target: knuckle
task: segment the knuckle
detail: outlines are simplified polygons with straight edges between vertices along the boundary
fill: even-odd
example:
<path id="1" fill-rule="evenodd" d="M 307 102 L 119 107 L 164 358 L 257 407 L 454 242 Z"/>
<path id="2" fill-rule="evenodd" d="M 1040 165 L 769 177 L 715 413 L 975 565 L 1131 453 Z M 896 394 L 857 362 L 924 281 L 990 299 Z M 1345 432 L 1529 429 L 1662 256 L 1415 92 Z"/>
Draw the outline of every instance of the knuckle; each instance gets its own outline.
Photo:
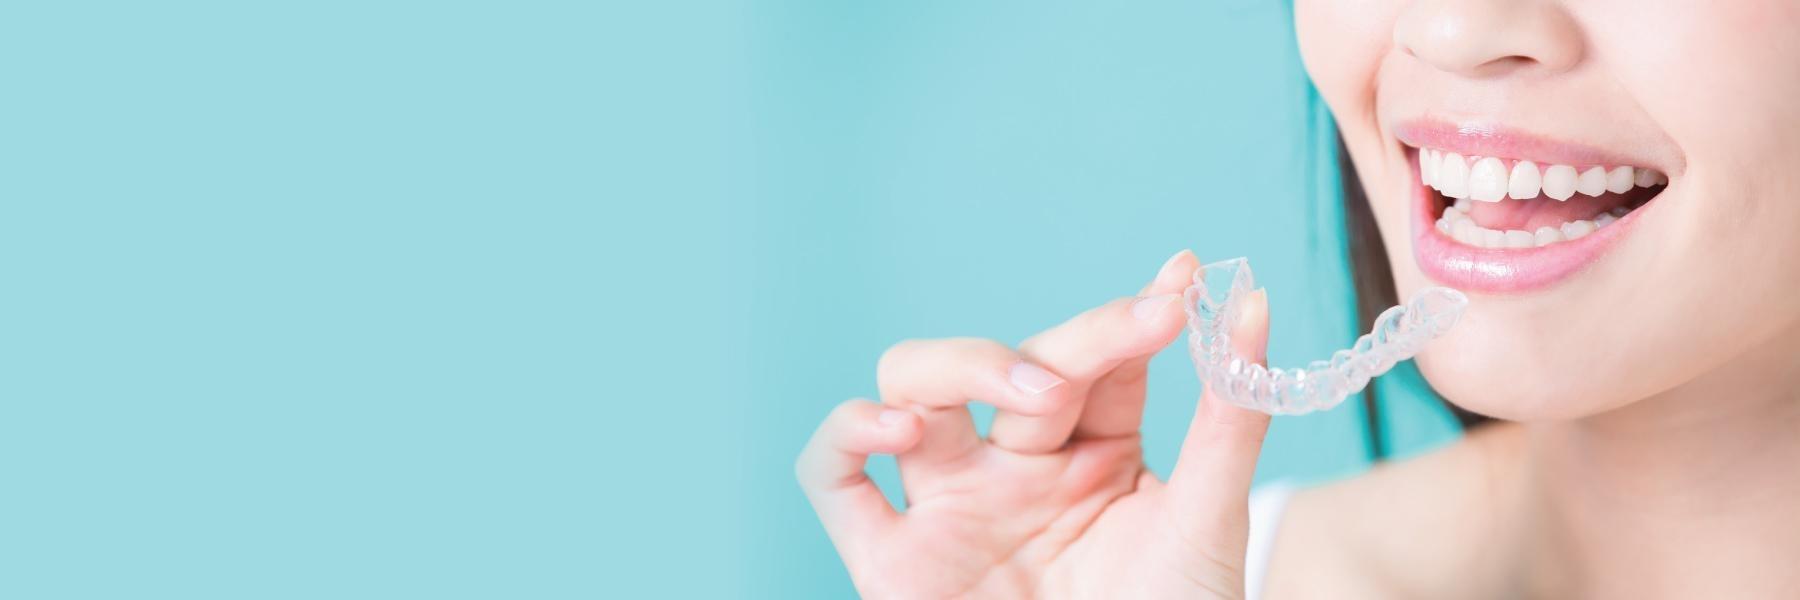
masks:
<path id="1" fill-rule="evenodd" d="M 851 418 L 863 402 L 859 399 L 852 399 L 840 403 L 833 408 L 826 418 L 822 428 L 830 428 L 836 426 Z"/>
<path id="2" fill-rule="evenodd" d="M 1090 325 L 1096 328 L 1111 328 L 1127 326 L 1138 321 L 1131 313 L 1134 305 L 1144 297 L 1136 296 L 1127 296 L 1114 299 L 1095 312 L 1090 320 Z"/>
<path id="3" fill-rule="evenodd" d="M 804 451 L 797 456 L 792 466 L 792 474 L 794 478 L 803 488 L 809 487 L 808 466 L 808 454 Z"/>
<path id="4" fill-rule="evenodd" d="M 793 465 L 793 476 L 802 489 L 810 490 L 817 486 L 817 454 L 816 441 L 807 445 L 796 458 Z"/>
<path id="5" fill-rule="evenodd" d="M 901 366 L 919 351 L 920 347 L 927 344 L 927 340 L 915 339 L 906 339 L 889 346 L 877 360 L 876 371 L 878 384 L 884 385 L 893 380 Z"/>
<path id="6" fill-rule="evenodd" d="M 858 398 L 842 402 L 835 406 L 820 423 L 795 460 L 795 467 L 798 476 L 804 481 L 808 465 L 816 462 L 820 453 L 829 450 L 828 446 L 834 444 L 833 439 L 841 435 L 841 431 L 850 425 L 863 404 L 867 405 L 868 401 Z"/>
<path id="7" fill-rule="evenodd" d="M 989 357 L 1001 360 L 1015 359 L 1016 354 L 1012 348 L 998 341 L 992 339 L 971 337 L 969 338 L 957 338 L 953 340 L 960 352 L 970 357 Z"/>

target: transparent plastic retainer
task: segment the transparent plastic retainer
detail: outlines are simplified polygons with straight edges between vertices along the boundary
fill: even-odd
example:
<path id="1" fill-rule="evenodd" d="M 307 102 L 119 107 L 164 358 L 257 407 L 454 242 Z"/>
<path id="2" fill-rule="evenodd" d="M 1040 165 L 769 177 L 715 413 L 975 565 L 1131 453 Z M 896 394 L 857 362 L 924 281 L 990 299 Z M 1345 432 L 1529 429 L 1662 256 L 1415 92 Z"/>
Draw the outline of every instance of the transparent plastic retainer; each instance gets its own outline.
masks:
<path id="1" fill-rule="evenodd" d="M 1236 322 L 1243 302 L 1256 287 L 1246 258 L 1236 258 L 1204 265 L 1194 276 L 1194 283 L 1184 293 L 1184 307 L 1188 315 L 1189 350 L 1202 382 L 1219 398 L 1238 406 L 1274 415 L 1295 415 L 1333 408 L 1350 396 L 1363 390 L 1369 381 L 1417 354 L 1428 341 L 1445 333 L 1458 320 L 1468 303 L 1466 295 L 1450 288 L 1432 287 L 1421 290 L 1405 304 L 1389 308 L 1376 318 L 1371 332 L 1358 338 L 1351 348 L 1335 352 L 1329 360 L 1314 361 L 1299 369 L 1271 369 L 1249 362 L 1231 350 L 1231 325 Z"/>

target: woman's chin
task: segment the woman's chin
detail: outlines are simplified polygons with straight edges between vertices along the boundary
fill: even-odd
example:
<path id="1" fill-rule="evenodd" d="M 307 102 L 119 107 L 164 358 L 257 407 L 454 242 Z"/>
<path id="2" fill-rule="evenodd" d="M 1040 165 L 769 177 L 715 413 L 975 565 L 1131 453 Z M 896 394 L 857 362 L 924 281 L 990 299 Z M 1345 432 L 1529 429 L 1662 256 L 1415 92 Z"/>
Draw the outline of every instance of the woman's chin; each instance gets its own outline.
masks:
<path id="1" fill-rule="evenodd" d="M 1416 358 L 1417 366 L 1435 392 L 1446 400 L 1468 411 L 1502 420 L 1532 422 L 1574 420 L 1612 410 L 1630 403 L 1635 396 L 1615 386 L 1602 385 L 1589 373 L 1578 368 L 1547 369 L 1540 365 L 1527 365 L 1512 360 L 1485 360 L 1476 352 L 1457 352 L 1455 348 L 1441 347 L 1429 349 Z"/>

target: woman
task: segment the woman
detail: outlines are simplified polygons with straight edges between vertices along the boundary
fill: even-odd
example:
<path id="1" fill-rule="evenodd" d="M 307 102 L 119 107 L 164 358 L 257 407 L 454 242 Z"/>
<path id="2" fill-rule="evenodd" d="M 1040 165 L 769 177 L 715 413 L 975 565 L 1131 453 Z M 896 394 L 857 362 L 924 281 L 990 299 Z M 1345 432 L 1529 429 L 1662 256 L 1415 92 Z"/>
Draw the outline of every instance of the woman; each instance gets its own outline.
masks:
<path id="1" fill-rule="evenodd" d="M 1169 482 L 1144 470 L 1137 436 L 1148 357 L 1181 335 L 1184 315 L 1176 299 L 1200 261 L 1185 251 L 1171 258 L 1139 294 L 1095 308 L 1011 348 L 985 339 L 912 340 L 892 348 L 878 365 L 880 400 L 846 402 L 823 422 L 796 470 L 860 591 L 868 597 L 1023 596 L 1351 598 L 1358 597 L 1800 597 L 1800 297 L 1800 125 L 1800 3 L 1789 1 L 1504 0 L 1335 2 L 1300 0 L 1294 7 L 1303 59 L 1342 136 L 1352 254 L 1364 317 L 1428 285 L 1451 285 L 1472 297 L 1462 321 L 1417 359 L 1431 387 L 1462 411 L 1494 418 L 1444 450 L 1292 496 L 1257 527 L 1274 542 L 1248 549 L 1250 481 L 1268 418 L 1203 396 Z M 896 514 L 861 471 L 870 453 L 896 453 L 910 505 Z M 975 397 L 998 407 L 989 436 L 978 437 L 964 405 Z M 1238 331 L 1267 332 L 1267 308 L 1248 310 Z M 1239 353 L 1261 357 L 1265 335 L 1238 335 Z"/>

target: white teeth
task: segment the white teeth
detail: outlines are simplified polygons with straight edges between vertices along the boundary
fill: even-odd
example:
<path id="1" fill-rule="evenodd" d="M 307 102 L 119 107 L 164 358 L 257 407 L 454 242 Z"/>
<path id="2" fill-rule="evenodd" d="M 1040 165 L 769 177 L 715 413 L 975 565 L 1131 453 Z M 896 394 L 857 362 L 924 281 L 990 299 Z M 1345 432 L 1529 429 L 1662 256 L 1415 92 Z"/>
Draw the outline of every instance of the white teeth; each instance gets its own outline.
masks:
<path id="1" fill-rule="evenodd" d="M 1442 160 L 1440 152 L 1431 150 L 1422 151 L 1424 163 L 1429 174 L 1429 181 L 1427 185 L 1435 190 L 1441 189 L 1437 182 L 1440 178 Z"/>
<path id="2" fill-rule="evenodd" d="M 1467 179 L 1469 197 L 1477 201 L 1490 202 L 1499 202 L 1507 196 L 1508 178 L 1507 169 L 1499 158 L 1488 157 L 1479 159 L 1471 169 Z"/>
<path id="3" fill-rule="evenodd" d="M 1633 168 L 1628 166 L 1619 166 L 1607 172 L 1607 178 L 1606 191 L 1613 193 L 1623 193 L 1631 190 L 1634 186 L 1634 179 Z"/>
<path id="4" fill-rule="evenodd" d="M 1438 230 L 1461 244 L 1483 248 L 1502 249 L 1522 249 L 1538 247 L 1579 239 L 1617 220 L 1610 215 L 1604 214 L 1594 220 L 1578 220 L 1565 223 L 1560 227 L 1540 227 L 1534 232 L 1519 230 L 1497 230 L 1484 228 L 1468 220 L 1455 220 L 1447 217 L 1438 219 L 1435 226 Z"/>
<path id="5" fill-rule="evenodd" d="M 1469 220 L 1458 220 L 1452 226 L 1452 235 L 1457 241 L 1467 245 L 1481 245 L 1481 235 L 1479 232 L 1484 230 Z"/>
<path id="6" fill-rule="evenodd" d="M 1567 240 L 1576 240 L 1592 232 L 1595 228 L 1594 223 L 1588 220 L 1578 220 L 1564 223 L 1561 227 L 1562 236 Z"/>
<path id="7" fill-rule="evenodd" d="M 1438 174 L 1438 190 L 1447 197 L 1454 198 L 1463 198 L 1468 197 L 1468 166 L 1461 155 L 1454 153 L 1444 153 Z"/>
<path id="8" fill-rule="evenodd" d="M 1559 227 L 1543 226 L 1534 231 L 1489 229 L 1476 224 L 1466 211 L 1469 201 L 1465 199 L 1447 209 L 1433 225 L 1439 232 L 1459 243 L 1470 246 L 1495 249 L 1520 249 L 1546 246 L 1562 242 L 1576 240 L 1612 223 L 1629 210 L 1620 207 L 1600 214 L 1591 220 L 1577 220 L 1564 223 Z"/>
<path id="9" fill-rule="evenodd" d="M 1464 157 L 1455 153 L 1420 148 L 1418 157 L 1421 182 L 1453 200 L 1433 225 L 1438 232 L 1464 245 L 1498 249 L 1531 248 L 1580 239 L 1625 217 L 1633 209 L 1616 206 L 1589 219 L 1566 222 L 1559 227 L 1543 226 L 1531 231 L 1487 229 L 1474 222 L 1470 215 L 1477 202 L 1496 203 L 1509 199 L 1529 200 L 1542 195 L 1563 202 L 1579 193 L 1589 196 L 1626 193 L 1637 187 L 1650 187 L 1669 183 L 1668 176 L 1658 170 L 1627 166 L 1592 166 L 1581 172 L 1571 165 L 1550 165 L 1544 168 L 1531 161 L 1519 160 L 1509 168 L 1506 160 L 1495 157 Z"/>
<path id="10" fill-rule="evenodd" d="M 1576 182 L 1576 191 L 1588 196 L 1599 196 L 1606 192 L 1607 180 L 1605 169 L 1598 167 L 1592 167 L 1582 172 Z"/>
<path id="11" fill-rule="evenodd" d="M 1577 174 L 1573 167 L 1565 165 L 1554 165 L 1545 170 L 1543 176 L 1542 187 L 1544 195 L 1557 200 L 1562 201 L 1572 197 L 1576 190 Z"/>
<path id="12" fill-rule="evenodd" d="M 1514 199 L 1529 199 L 1537 197 L 1540 193 L 1541 181 L 1541 176 L 1538 166 L 1530 161 L 1521 161 L 1516 163 L 1510 174 L 1508 182 L 1508 196 Z"/>
<path id="13" fill-rule="evenodd" d="M 1594 166 L 1580 172 L 1570 165 L 1541 166 L 1533 161 L 1520 160 L 1508 168 L 1506 160 L 1494 157 L 1464 157 L 1458 154 L 1421 148 L 1418 152 L 1419 174 L 1422 183 L 1450 198 L 1466 198 L 1486 202 L 1498 202 L 1507 198 L 1523 200 L 1536 198 L 1541 194 L 1557 200 L 1566 200 L 1578 192 L 1590 196 L 1627 193 L 1634 187 L 1649 187 L 1668 183 L 1668 177 L 1657 170 L 1628 166 Z"/>
<path id="14" fill-rule="evenodd" d="M 1564 237 L 1561 231 L 1557 228 L 1545 226 L 1538 229 L 1535 233 L 1535 246 L 1543 246 L 1562 241 Z"/>

